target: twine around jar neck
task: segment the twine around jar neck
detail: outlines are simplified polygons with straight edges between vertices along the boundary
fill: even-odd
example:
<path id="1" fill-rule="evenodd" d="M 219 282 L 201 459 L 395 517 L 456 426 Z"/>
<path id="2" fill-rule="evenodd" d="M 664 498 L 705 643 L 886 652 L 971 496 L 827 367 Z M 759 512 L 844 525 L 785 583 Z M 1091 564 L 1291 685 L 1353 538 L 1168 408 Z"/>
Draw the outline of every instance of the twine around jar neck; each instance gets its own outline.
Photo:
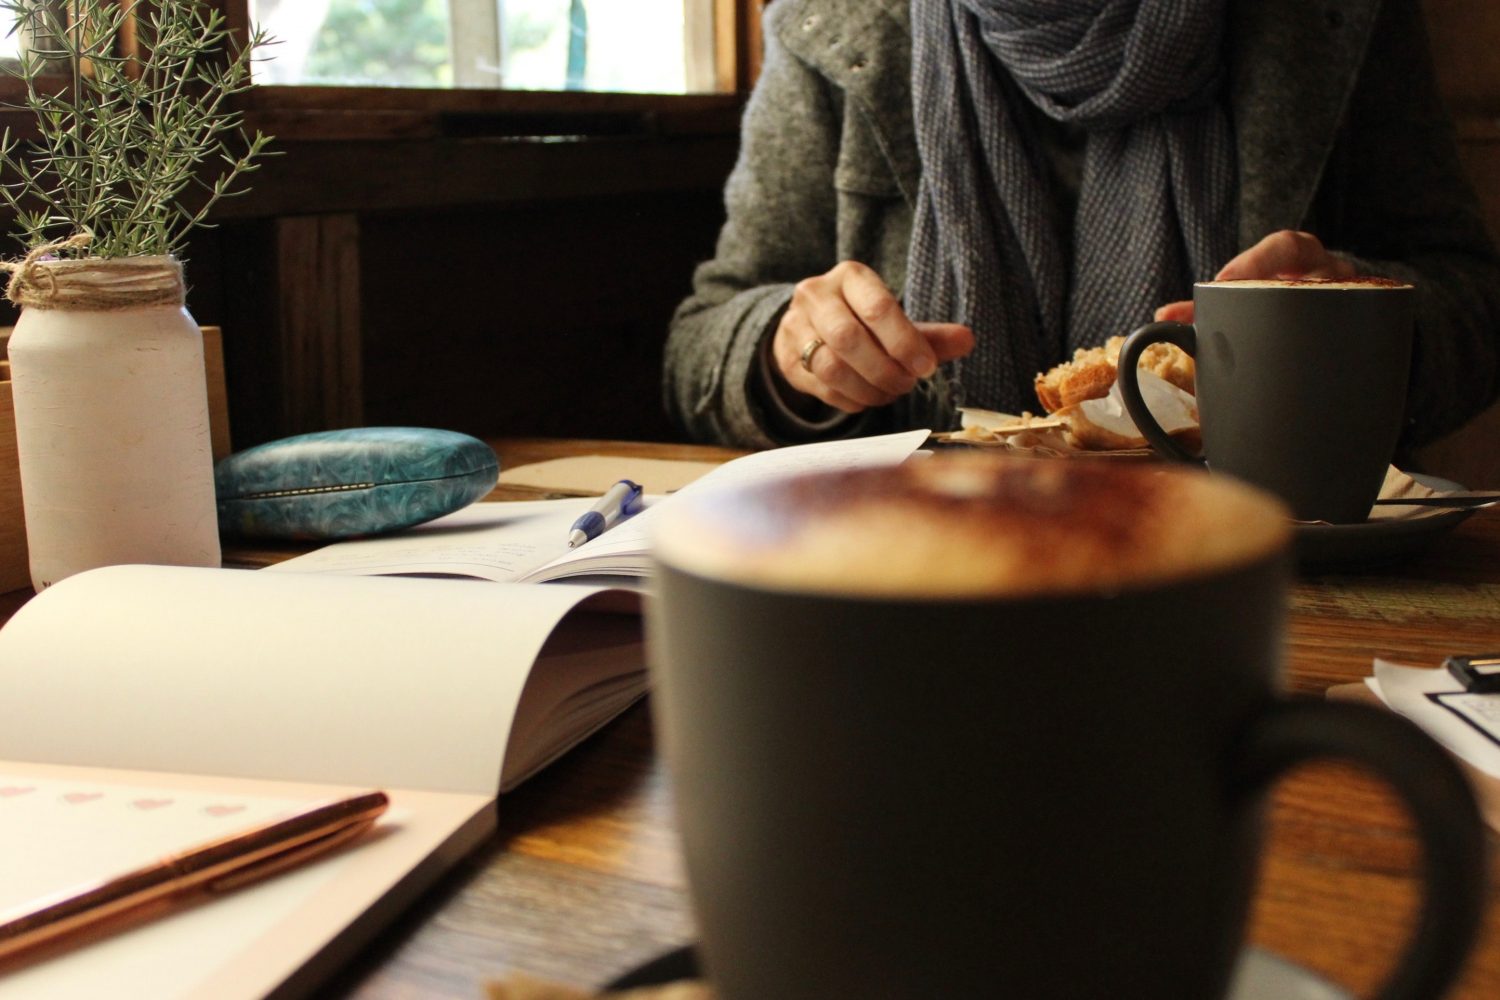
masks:
<path id="1" fill-rule="evenodd" d="M 182 306 L 186 298 L 182 264 L 172 256 L 58 259 L 57 252 L 84 248 L 91 241 L 89 234 L 81 234 L 35 248 L 20 262 L 0 262 L 0 271 L 11 273 L 5 296 L 17 306 L 42 310 L 107 311 L 153 306 Z"/>

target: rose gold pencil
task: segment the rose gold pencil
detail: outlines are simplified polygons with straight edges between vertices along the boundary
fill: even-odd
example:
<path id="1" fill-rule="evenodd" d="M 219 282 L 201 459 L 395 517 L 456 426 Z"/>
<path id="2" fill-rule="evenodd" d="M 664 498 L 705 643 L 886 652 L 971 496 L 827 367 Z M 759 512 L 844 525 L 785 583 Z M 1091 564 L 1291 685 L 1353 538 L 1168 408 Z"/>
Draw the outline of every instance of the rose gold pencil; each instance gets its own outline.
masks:
<path id="1" fill-rule="evenodd" d="M 183 853 L 168 856 L 134 871 L 31 901 L 0 915 L 0 962 L 48 943 L 55 943 L 102 922 L 127 915 L 146 906 L 194 894 L 229 891 L 291 867 L 349 841 L 368 830 L 389 805 L 386 793 L 374 791 L 343 799 L 204 844 Z"/>

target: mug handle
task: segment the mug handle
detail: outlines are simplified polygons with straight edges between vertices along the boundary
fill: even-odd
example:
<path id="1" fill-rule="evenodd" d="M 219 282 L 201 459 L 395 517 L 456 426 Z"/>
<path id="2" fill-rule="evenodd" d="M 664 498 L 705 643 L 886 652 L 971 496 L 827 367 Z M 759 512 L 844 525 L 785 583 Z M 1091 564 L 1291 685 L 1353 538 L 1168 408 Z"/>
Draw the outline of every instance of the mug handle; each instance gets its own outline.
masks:
<path id="1" fill-rule="evenodd" d="M 1204 464 L 1204 460 L 1188 451 L 1163 430 L 1150 411 L 1140 394 L 1137 365 L 1142 352 L 1153 343 L 1166 342 L 1174 344 L 1193 357 L 1196 351 L 1196 334 L 1193 326 L 1177 322 L 1156 322 L 1137 328 L 1125 341 L 1119 356 L 1117 379 L 1127 411 L 1137 428 L 1153 449 L 1167 459 L 1198 465 Z"/>
<path id="2" fill-rule="evenodd" d="M 1481 816 L 1466 777 L 1442 749 L 1413 724 L 1387 712 L 1357 704 L 1289 701 L 1273 703 L 1251 726 L 1239 758 L 1239 774 L 1245 794 L 1260 793 L 1292 766 L 1316 758 L 1336 757 L 1371 766 L 1390 783 L 1407 805 L 1422 840 L 1425 890 L 1414 935 L 1394 971 L 1376 995 L 1379 1000 L 1427 1000 L 1444 995 L 1457 978 L 1476 938 L 1484 914 L 1485 848 Z"/>

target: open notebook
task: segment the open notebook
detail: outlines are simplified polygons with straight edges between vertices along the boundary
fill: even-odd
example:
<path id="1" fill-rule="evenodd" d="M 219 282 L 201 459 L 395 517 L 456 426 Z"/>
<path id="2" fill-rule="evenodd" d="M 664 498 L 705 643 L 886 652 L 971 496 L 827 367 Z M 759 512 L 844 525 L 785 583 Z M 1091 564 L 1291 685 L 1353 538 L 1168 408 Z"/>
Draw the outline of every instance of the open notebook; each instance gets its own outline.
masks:
<path id="1" fill-rule="evenodd" d="M 0 973 L 0 998 L 228 998 L 305 993 L 494 828 L 496 796 L 564 752 L 646 691 L 639 616 L 636 594 L 567 580 L 579 574 L 622 582 L 648 571 L 650 523 L 673 503 L 669 498 L 575 550 L 566 550 L 567 527 L 591 500 L 486 505 L 390 537 L 336 545 L 264 571 L 112 566 L 63 580 L 30 602 L 0 631 L 0 911 L 43 893 L 129 869 L 316 801 L 378 787 L 391 795 L 391 808 L 367 842 L 273 880 L 13 972 Z M 725 464 L 682 491 L 822 468 L 899 463 L 922 445 L 925 431 L 760 452 Z M 378 574 L 479 575 L 495 582 Z"/>
<path id="2" fill-rule="evenodd" d="M 593 609 L 622 595 L 594 588 L 131 566 L 97 570 L 64 580 L 29 603 L 0 632 L 0 911 L 45 893 L 114 874 L 318 801 L 376 787 L 389 792 L 392 806 L 369 839 L 286 875 L 0 975 L 0 998 L 226 998 L 305 993 L 495 827 L 495 798 L 623 710 L 646 690 L 638 616 Z"/>

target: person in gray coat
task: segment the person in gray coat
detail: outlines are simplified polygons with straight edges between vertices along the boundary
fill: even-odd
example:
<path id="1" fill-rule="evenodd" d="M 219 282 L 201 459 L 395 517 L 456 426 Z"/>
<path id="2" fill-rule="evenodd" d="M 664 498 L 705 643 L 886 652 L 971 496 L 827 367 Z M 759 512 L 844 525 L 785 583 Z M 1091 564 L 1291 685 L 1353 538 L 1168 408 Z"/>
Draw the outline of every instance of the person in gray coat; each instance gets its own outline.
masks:
<path id="1" fill-rule="evenodd" d="M 765 11 L 765 62 L 744 114 L 740 155 L 726 187 L 727 217 L 713 258 L 695 270 L 692 292 L 673 317 L 665 358 L 665 402 L 672 419 L 693 439 L 750 447 L 917 427 L 952 428 L 960 405 L 1018 412 L 1038 407 L 1029 387 L 1036 372 L 1154 318 L 1190 319 L 1192 282 L 1222 277 L 1382 275 L 1418 286 L 1417 333 L 1403 444 L 1410 446 L 1453 430 L 1500 394 L 1500 268 L 1435 89 L 1418 0 L 805 0 L 775 0 Z"/>

